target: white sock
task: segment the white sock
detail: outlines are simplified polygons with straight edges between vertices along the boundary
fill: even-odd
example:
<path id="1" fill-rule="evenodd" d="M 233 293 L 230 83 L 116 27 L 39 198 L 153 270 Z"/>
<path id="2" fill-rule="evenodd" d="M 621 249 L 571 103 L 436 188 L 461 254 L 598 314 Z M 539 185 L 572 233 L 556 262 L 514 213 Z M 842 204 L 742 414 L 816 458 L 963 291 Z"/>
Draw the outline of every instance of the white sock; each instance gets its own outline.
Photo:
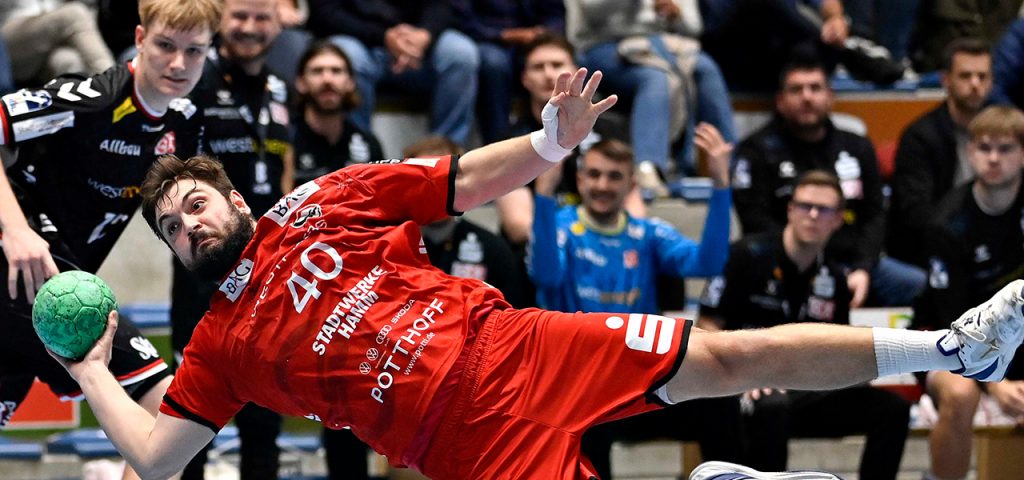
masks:
<path id="1" fill-rule="evenodd" d="M 946 354 L 938 348 L 939 341 L 945 337 L 949 330 L 929 331 L 922 331 L 873 327 L 874 347 L 879 377 L 903 373 L 937 370 L 955 370 L 961 368 L 962 364 L 955 353 Z"/>

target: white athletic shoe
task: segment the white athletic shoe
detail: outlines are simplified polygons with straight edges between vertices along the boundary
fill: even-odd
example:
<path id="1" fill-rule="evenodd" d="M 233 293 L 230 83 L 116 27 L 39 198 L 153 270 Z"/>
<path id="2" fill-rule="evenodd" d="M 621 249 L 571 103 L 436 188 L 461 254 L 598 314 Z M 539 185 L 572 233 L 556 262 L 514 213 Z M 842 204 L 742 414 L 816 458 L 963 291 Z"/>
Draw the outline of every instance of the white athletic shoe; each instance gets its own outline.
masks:
<path id="1" fill-rule="evenodd" d="M 1024 338 L 1024 280 L 1015 280 L 1004 287 L 989 300 L 969 310 L 951 324 L 950 332 L 938 342 L 938 348 L 945 355 L 957 354 L 962 368 L 951 371 L 976 380 L 992 382 L 1002 380 L 1017 348 Z"/>
<path id="2" fill-rule="evenodd" d="M 781 472 L 761 472 L 741 465 L 725 462 L 712 461 L 703 463 L 694 469 L 688 480 L 842 480 L 835 475 L 823 472 L 805 471 Z"/>

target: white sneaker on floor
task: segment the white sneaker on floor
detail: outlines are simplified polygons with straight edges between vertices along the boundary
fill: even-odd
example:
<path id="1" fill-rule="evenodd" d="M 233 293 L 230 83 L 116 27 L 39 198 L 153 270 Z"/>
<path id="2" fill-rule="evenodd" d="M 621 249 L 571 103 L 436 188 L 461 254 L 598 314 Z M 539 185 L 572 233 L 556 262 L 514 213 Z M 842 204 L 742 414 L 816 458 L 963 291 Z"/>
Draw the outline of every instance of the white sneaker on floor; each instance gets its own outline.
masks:
<path id="1" fill-rule="evenodd" d="M 957 354 L 963 368 L 952 371 L 976 380 L 993 382 L 1002 380 L 1017 348 L 1024 338 L 1024 280 L 1015 280 L 1004 287 L 989 300 L 969 310 L 951 324 L 950 332 L 937 343 L 941 352 L 947 355 Z"/>
<path id="2" fill-rule="evenodd" d="M 782 472 L 761 472 L 741 465 L 725 462 L 712 461 L 703 463 L 694 469 L 688 480 L 841 480 L 837 476 L 824 472 L 804 471 Z"/>
<path id="3" fill-rule="evenodd" d="M 669 191 L 658 168 L 653 162 L 649 161 L 642 161 L 637 165 L 636 172 L 637 183 L 642 190 L 646 191 L 651 198 L 664 198 L 669 196 Z"/>

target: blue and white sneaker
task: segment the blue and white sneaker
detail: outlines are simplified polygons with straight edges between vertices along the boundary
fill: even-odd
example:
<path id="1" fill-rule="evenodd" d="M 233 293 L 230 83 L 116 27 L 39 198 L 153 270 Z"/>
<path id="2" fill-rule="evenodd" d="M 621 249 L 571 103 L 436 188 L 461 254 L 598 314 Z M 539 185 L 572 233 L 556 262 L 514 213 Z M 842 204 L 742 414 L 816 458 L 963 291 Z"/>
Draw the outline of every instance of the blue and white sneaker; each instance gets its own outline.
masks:
<path id="1" fill-rule="evenodd" d="M 962 367 L 951 372 L 982 381 L 993 382 L 1002 380 L 1017 348 L 1024 338 L 1024 280 L 1015 280 L 1004 287 L 989 300 L 969 310 L 951 324 L 950 332 L 939 341 L 937 345 L 941 352 L 947 355 L 957 355 Z"/>
<path id="2" fill-rule="evenodd" d="M 713 461 L 703 463 L 694 469 L 688 480 L 841 480 L 838 476 L 824 472 L 806 471 L 780 472 L 762 472 L 740 465 L 726 462 Z"/>

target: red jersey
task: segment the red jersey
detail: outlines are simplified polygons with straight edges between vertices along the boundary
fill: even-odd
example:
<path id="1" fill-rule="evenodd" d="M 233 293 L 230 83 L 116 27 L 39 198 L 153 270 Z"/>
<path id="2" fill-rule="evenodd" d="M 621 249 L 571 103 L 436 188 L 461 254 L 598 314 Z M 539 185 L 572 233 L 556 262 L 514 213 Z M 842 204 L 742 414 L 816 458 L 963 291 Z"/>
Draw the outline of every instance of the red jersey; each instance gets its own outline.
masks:
<path id="1" fill-rule="evenodd" d="M 331 429 L 349 426 L 362 439 L 396 464 L 416 461 L 443 405 L 430 405 L 435 396 L 464 347 L 468 334 L 490 311 L 507 307 L 499 291 L 480 281 L 449 276 L 430 265 L 418 226 L 452 214 L 457 157 L 412 158 L 395 165 L 360 165 L 343 169 L 301 186 L 281 200 L 259 220 L 253 238 L 211 302 L 211 309 L 198 325 L 160 409 L 165 414 L 192 420 L 218 430 L 248 401 L 285 414 L 316 419 Z"/>

